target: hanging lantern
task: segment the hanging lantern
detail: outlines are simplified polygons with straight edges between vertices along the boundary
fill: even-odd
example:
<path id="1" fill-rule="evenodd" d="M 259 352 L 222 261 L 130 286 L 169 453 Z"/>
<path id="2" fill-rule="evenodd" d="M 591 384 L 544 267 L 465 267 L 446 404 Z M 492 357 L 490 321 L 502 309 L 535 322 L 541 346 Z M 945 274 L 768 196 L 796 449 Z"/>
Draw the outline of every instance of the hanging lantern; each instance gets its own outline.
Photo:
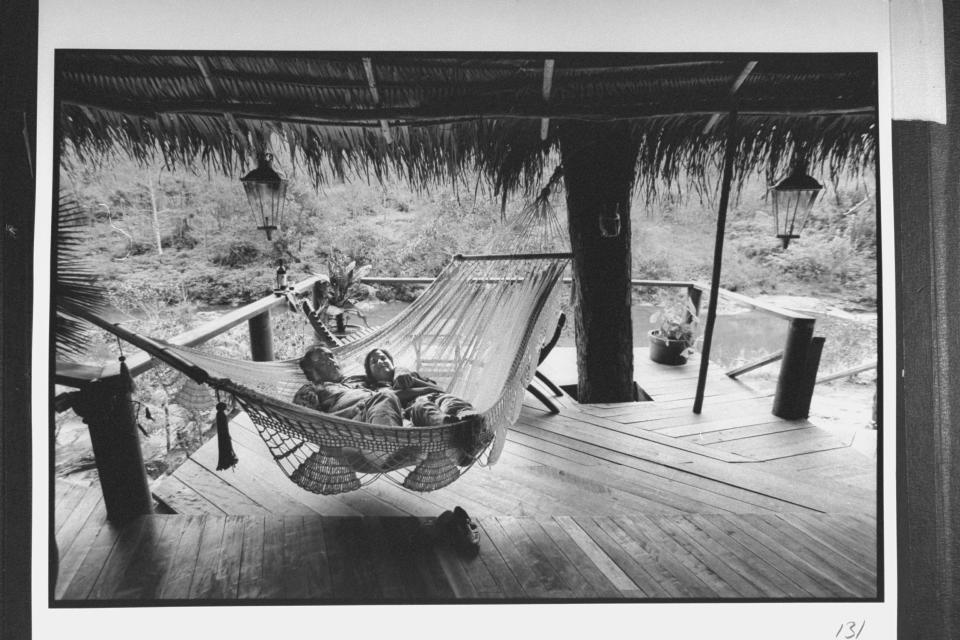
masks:
<path id="1" fill-rule="evenodd" d="M 805 223 L 808 215 L 822 187 L 816 180 L 807 174 L 804 165 L 798 163 L 789 175 L 773 186 L 772 191 L 772 204 L 775 223 L 775 232 L 777 237 L 781 239 L 783 248 L 787 248 L 791 239 L 797 238 Z"/>
<path id="2" fill-rule="evenodd" d="M 260 153 L 258 157 L 258 167 L 240 179 L 243 184 L 251 211 L 259 229 L 265 231 L 268 240 L 272 240 L 272 231 L 279 230 L 284 208 L 287 181 L 271 167 L 272 153 Z"/>
<path id="3" fill-rule="evenodd" d="M 612 214 L 601 213 L 599 217 L 599 225 L 601 237 L 608 238 L 613 238 L 619 236 L 621 228 L 620 208 L 618 203 L 615 210 Z"/>

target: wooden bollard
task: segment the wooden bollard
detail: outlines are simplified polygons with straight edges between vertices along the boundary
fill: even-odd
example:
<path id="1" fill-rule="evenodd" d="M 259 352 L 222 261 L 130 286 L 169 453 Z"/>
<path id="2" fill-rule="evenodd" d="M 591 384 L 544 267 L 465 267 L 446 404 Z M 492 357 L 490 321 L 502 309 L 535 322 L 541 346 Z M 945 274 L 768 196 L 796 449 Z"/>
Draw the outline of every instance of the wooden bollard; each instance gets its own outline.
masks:
<path id="1" fill-rule="evenodd" d="M 132 396 L 132 381 L 125 376 L 119 375 L 92 382 L 76 392 L 70 405 L 89 427 L 90 436 L 108 519 L 112 522 L 125 522 L 137 516 L 152 513 L 153 505 L 144 465 Z"/>
<path id="2" fill-rule="evenodd" d="M 824 342 L 824 338 L 813 338 L 815 320 L 811 318 L 795 318 L 790 321 L 772 412 L 776 416 L 787 420 L 800 419 L 808 417 L 819 362 Z"/>
<path id="3" fill-rule="evenodd" d="M 254 361 L 270 361 L 274 360 L 273 340 L 271 315 L 269 310 L 253 317 L 248 320 L 248 325 L 251 347 L 251 356 Z"/>

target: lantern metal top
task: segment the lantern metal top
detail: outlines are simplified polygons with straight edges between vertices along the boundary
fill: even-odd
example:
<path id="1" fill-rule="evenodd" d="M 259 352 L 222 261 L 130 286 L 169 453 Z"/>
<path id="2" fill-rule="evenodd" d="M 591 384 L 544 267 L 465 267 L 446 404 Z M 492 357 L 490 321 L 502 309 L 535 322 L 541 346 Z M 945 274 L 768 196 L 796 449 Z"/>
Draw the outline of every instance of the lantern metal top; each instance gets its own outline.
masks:
<path id="1" fill-rule="evenodd" d="M 799 191 L 803 190 L 814 191 L 820 191 L 823 187 L 817 180 L 807 174 L 803 167 L 795 167 L 791 173 L 777 183 L 773 188 L 778 191 Z"/>
<path id="2" fill-rule="evenodd" d="M 260 153 L 257 158 L 258 166 L 240 179 L 243 182 L 279 183 L 284 181 L 284 177 L 273 169 L 271 165 L 273 154 L 269 153 Z"/>

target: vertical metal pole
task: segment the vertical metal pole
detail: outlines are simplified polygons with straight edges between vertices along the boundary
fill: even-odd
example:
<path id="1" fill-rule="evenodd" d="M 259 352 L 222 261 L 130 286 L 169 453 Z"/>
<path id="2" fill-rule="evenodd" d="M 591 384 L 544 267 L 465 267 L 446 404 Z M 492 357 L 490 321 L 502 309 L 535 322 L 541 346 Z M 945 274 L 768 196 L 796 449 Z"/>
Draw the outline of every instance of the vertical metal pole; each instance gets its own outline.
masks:
<path id="1" fill-rule="evenodd" d="M 713 267 L 707 317 L 701 356 L 699 375 L 693 411 L 697 414 L 701 413 L 711 346 L 716 314 L 725 230 L 725 223 L 733 172 L 733 163 L 736 147 L 736 124 L 737 108 L 734 100 L 728 115 L 728 123 L 720 201 L 718 214 Z"/>
<path id="2" fill-rule="evenodd" d="M 274 360 L 272 333 L 272 327 L 270 311 L 268 310 L 248 320 L 248 324 L 251 346 L 251 356 L 254 361 L 270 361 Z"/>

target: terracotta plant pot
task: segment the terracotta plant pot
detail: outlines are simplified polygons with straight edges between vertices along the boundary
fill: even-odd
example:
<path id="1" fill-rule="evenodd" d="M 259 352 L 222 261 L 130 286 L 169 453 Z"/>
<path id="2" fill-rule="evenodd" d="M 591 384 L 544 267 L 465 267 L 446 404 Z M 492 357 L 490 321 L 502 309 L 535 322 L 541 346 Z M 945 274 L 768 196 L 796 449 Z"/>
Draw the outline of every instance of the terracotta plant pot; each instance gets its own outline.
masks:
<path id="1" fill-rule="evenodd" d="M 648 332 L 650 343 L 650 357 L 652 361 L 662 364 L 671 365 L 681 365 L 686 363 L 687 359 L 685 354 L 689 344 L 684 340 L 673 340 L 661 337 L 659 329 L 655 329 Z"/>

